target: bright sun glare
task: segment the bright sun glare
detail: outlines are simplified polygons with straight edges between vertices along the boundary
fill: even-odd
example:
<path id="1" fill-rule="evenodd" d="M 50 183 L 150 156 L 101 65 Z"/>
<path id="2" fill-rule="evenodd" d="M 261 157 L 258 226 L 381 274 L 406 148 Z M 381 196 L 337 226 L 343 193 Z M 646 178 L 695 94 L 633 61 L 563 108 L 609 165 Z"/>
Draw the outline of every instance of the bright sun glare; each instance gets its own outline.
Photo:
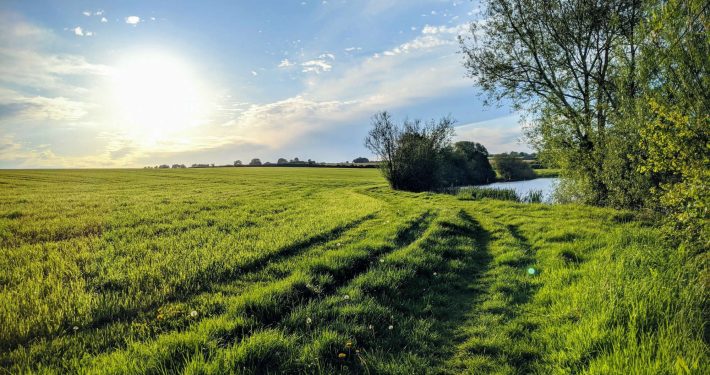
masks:
<path id="1" fill-rule="evenodd" d="M 186 64 L 174 57 L 166 54 L 152 53 L 134 54 L 119 63 L 112 79 L 113 92 L 113 102 L 116 113 L 116 120 L 120 121 L 120 127 L 125 131 L 143 143 L 153 143 L 181 133 L 204 122 L 206 114 L 206 106 L 198 79 Z"/>

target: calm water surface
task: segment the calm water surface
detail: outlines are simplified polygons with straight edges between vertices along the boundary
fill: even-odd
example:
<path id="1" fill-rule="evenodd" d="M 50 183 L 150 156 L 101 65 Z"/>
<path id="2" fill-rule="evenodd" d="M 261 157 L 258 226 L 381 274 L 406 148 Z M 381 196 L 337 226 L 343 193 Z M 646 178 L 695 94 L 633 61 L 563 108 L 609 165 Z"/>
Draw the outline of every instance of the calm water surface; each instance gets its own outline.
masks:
<path id="1" fill-rule="evenodd" d="M 556 187 L 559 180 L 558 178 L 539 178 L 531 180 L 508 182 L 498 182 L 486 185 L 482 185 L 481 187 L 503 189 L 514 189 L 520 198 L 524 198 L 530 191 L 540 190 L 543 194 L 543 202 L 552 203 L 552 195 Z"/>

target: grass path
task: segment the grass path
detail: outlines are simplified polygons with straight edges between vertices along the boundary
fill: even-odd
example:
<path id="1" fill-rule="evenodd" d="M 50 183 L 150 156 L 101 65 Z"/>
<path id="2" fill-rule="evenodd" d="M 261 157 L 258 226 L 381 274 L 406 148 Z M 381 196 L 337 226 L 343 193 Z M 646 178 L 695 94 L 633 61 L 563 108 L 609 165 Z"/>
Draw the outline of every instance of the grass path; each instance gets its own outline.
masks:
<path id="1" fill-rule="evenodd" d="M 484 373 L 519 374 L 530 373 L 530 364 L 540 357 L 539 349 L 530 344 L 529 332 L 536 328 L 536 324 L 525 319 L 524 308 L 537 288 L 534 271 L 535 254 L 528 241 L 516 226 L 485 218 L 479 216 L 486 239 L 477 238 L 486 244 L 485 249 L 490 259 L 480 278 L 473 280 L 467 287 L 476 293 L 471 309 L 466 314 L 466 319 L 460 327 L 456 339 L 458 343 L 455 354 L 448 362 L 450 373 L 466 373 L 477 374 Z"/>

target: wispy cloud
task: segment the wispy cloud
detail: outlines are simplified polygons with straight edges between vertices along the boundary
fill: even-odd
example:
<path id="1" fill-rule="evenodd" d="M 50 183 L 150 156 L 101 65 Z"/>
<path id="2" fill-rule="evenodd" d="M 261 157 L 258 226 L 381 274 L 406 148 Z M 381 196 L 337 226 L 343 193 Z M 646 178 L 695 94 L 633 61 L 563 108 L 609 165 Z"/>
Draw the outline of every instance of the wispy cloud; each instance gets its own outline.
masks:
<path id="1" fill-rule="evenodd" d="M 327 72 L 332 69 L 332 65 L 323 59 L 314 59 L 316 60 L 311 60 L 301 63 L 302 72 L 307 73 L 314 73 L 319 74 L 323 72 Z"/>
<path id="2" fill-rule="evenodd" d="M 278 68 L 285 68 L 290 67 L 296 64 L 292 62 L 288 59 L 284 59 L 279 63 Z"/>

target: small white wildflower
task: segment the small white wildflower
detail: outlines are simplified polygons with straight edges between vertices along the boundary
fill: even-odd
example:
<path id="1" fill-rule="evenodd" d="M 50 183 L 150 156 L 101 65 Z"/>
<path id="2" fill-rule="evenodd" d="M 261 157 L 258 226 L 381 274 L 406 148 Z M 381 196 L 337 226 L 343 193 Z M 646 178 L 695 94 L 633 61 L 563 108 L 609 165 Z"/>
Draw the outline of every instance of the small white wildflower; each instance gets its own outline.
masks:
<path id="1" fill-rule="evenodd" d="M 394 326 L 393 328 L 393 325 L 389 325 L 388 328 L 389 330 L 393 330 Z"/>
<path id="2" fill-rule="evenodd" d="M 312 322 L 312 320 L 309 316 L 306 320 L 307 325 L 308 324 L 311 324 Z"/>
<path id="3" fill-rule="evenodd" d="M 437 272 L 433 272 L 433 275 L 436 276 L 439 274 Z"/>
<path id="4" fill-rule="evenodd" d="M 337 246 L 340 247 L 341 245 L 340 241 L 339 243 L 338 241 Z"/>
<path id="5" fill-rule="evenodd" d="M 384 259 L 382 257 L 380 260 L 380 263 L 384 263 Z"/>
<path id="6" fill-rule="evenodd" d="M 190 312 L 190 316 L 192 317 L 196 317 L 198 315 L 197 311 L 194 310 Z"/>
<path id="7" fill-rule="evenodd" d="M 342 297 L 346 300 L 349 300 L 350 298 L 350 296 L 348 295 L 344 295 L 344 297 Z"/>
<path id="8" fill-rule="evenodd" d="M 77 326 L 73 326 L 73 330 L 76 331 L 80 328 Z"/>
<path id="9" fill-rule="evenodd" d="M 369 324 L 371 325 L 368 325 L 368 329 L 372 330 L 374 328 L 373 325 Z"/>

